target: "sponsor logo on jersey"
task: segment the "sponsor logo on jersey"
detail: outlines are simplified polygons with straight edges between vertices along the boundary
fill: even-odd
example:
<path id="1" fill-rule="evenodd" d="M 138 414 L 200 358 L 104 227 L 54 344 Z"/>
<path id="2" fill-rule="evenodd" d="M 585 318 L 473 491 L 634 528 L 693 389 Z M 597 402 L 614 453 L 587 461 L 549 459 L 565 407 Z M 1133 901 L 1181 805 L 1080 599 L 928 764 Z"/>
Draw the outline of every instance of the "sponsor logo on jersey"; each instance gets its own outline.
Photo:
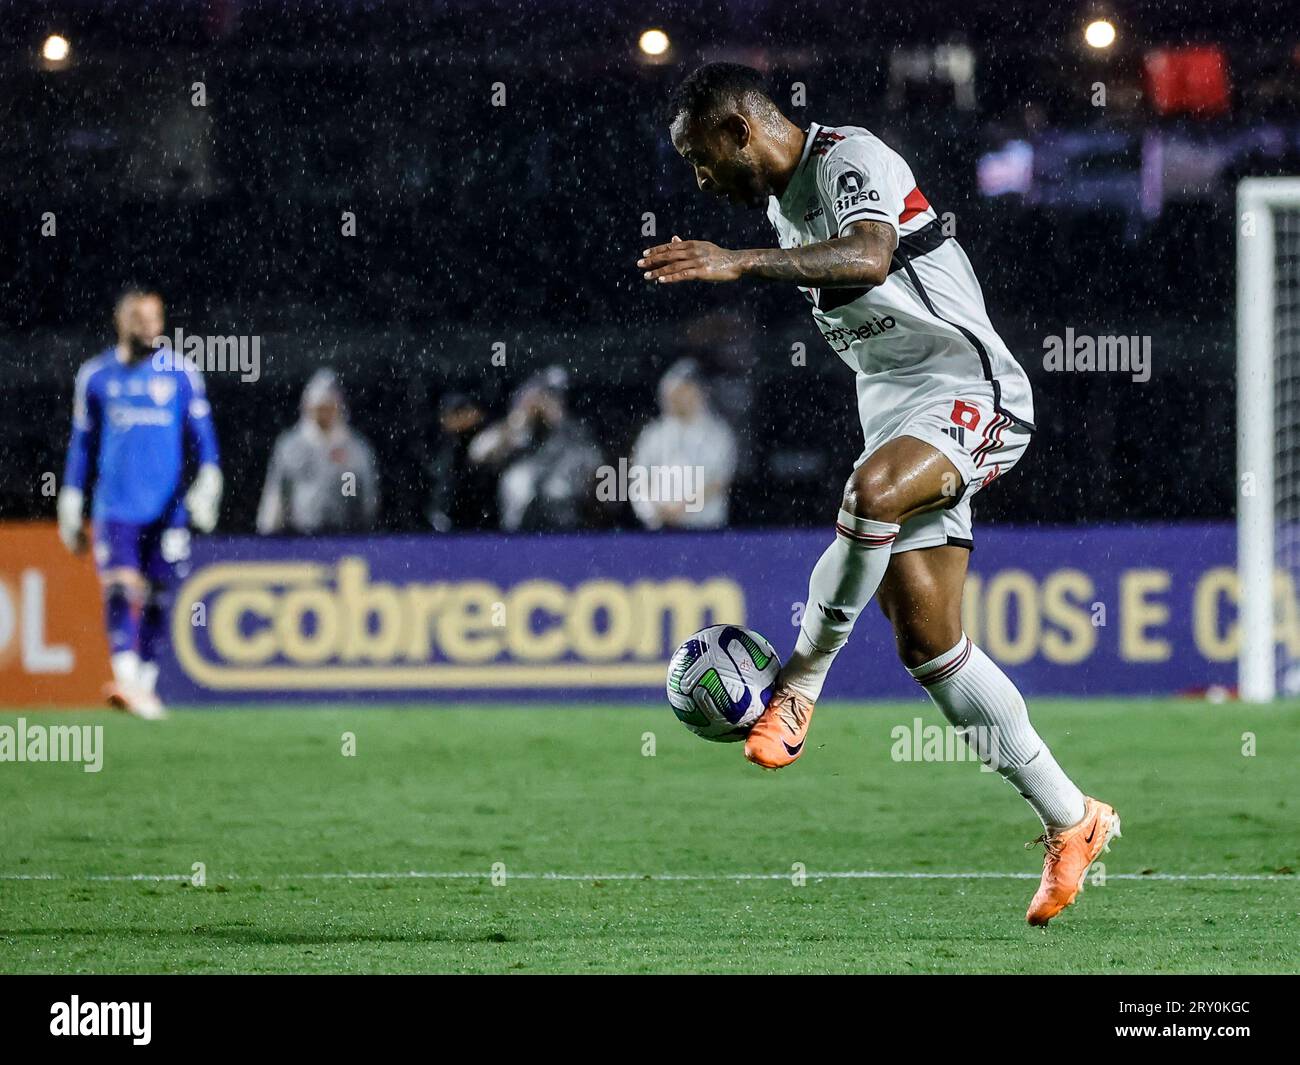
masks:
<path id="1" fill-rule="evenodd" d="M 861 192 L 865 184 L 865 176 L 853 170 L 846 170 L 837 177 L 837 191 L 842 195 L 856 196 Z"/>
<path id="2" fill-rule="evenodd" d="M 865 202 L 880 202 L 880 195 L 876 190 L 867 187 L 867 175 L 852 169 L 846 169 L 836 177 L 836 197 L 834 205 L 837 214 L 842 214 L 850 208 Z"/>
<path id="3" fill-rule="evenodd" d="M 821 330 L 823 336 L 836 353 L 846 351 L 853 343 L 881 336 L 895 328 L 897 323 L 891 314 L 877 318 L 873 318 L 854 328 L 842 327 Z"/>
<path id="4" fill-rule="evenodd" d="M 129 403 L 118 402 L 107 405 L 107 422 L 113 430 L 128 430 L 137 426 L 171 426 L 174 421 L 174 413 L 170 407 L 158 408 L 133 405 Z"/>

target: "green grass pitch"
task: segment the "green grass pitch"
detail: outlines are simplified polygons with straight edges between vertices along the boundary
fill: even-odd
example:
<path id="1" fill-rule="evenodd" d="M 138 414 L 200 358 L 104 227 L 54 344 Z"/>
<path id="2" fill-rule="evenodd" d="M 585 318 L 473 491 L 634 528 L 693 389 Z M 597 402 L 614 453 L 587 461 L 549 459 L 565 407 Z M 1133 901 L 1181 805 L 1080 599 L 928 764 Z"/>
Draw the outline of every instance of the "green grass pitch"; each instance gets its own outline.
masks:
<path id="1" fill-rule="evenodd" d="M 106 714 L 25 714 L 29 724 L 102 723 L 106 757 L 97 775 L 72 764 L 0 764 L 0 970 L 8 972 L 1135 972 L 1294 972 L 1300 969 L 1300 707 L 1255 708 L 1156 701 L 1036 702 L 1034 720 L 1076 780 L 1120 809 L 1125 834 L 1106 857 L 1106 883 L 1089 885 L 1078 904 L 1043 932 L 1022 919 L 1042 859 L 1021 846 L 1039 827 L 1012 788 L 972 763 L 894 762 L 890 729 L 919 717 L 942 724 L 927 702 L 821 707 L 804 759 L 776 774 L 746 765 L 739 744 L 708 744 L 689 735 L 664 707 L 575 706 L 414 709 L 190 710 L 158 726 Z M 194 863 L 204 863 L 206 884 L 191 885 Z M 344 733 L 355 734 L 355 756 L 344 756 Z M 922 875 L 824 877 L 847 872 Z"/>

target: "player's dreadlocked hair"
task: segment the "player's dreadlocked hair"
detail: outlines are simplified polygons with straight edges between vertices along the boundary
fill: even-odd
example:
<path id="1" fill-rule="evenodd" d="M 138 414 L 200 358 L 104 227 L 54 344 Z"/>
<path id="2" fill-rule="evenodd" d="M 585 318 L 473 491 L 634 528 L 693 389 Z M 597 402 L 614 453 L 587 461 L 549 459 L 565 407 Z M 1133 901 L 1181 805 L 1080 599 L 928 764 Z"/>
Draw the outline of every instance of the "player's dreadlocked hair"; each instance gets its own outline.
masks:
<path id="1" fill-rule="evenodd" d="M 699 67 L 677 86 L 669 100 L 666 113 L 667 124 L 671 124 L 684 114 L 691 120 L 702 118 L 719 117 L 727 112 L 739 110 L 744 103 L 754 106 L 761 102 L 773 107 L 762 76 L 757 70 L 740 64 L 725 62 L 714 62 Z"/>

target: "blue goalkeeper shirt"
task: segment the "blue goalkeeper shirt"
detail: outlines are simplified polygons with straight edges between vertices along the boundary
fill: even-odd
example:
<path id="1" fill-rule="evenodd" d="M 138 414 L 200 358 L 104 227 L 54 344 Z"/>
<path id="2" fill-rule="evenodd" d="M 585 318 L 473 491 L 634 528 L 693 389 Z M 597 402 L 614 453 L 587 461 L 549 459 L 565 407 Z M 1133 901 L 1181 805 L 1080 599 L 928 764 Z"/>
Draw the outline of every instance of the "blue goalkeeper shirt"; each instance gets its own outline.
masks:
<path id="1" fill-rule="evenodd" d="M 73 423 L 64 475 L 64 485 L 85 491 L 93 464 L 94 474 L 92 517 L 96 520 L 149 524 L 163 518 L 176 525 L 186 521 L 183 499 L 187 464 L 219 464 L 218 446 L 202 379 L 198 372 L 185 367 L 180 359 L 156 361 L 152 353 L 131 364 L 122 360 L 113 346 L 81 365 L 76 378 Z"/>

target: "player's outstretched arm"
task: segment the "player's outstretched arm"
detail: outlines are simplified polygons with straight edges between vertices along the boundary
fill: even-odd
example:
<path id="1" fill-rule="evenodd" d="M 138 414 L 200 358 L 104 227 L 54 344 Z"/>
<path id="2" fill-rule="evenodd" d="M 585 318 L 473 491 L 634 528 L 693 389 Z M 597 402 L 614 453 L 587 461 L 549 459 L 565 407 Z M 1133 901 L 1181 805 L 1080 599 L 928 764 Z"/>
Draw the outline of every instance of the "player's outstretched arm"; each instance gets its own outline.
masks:
<path id="1" fill-rule="evenodd" d="M 644 272 L 645 280 L 660 284 L 690 281 L 723 282 L 748 277 L 790 282 L 809 288 L 873 286 L 884 283 L 897 242 L 896 231 L 886 223 L 854 222 L 842 236 L 799 248 L 727 250 L 705 241 L 683 241 L 676 237 L 668 244 L 648 249 L 637 264 Z"/>

